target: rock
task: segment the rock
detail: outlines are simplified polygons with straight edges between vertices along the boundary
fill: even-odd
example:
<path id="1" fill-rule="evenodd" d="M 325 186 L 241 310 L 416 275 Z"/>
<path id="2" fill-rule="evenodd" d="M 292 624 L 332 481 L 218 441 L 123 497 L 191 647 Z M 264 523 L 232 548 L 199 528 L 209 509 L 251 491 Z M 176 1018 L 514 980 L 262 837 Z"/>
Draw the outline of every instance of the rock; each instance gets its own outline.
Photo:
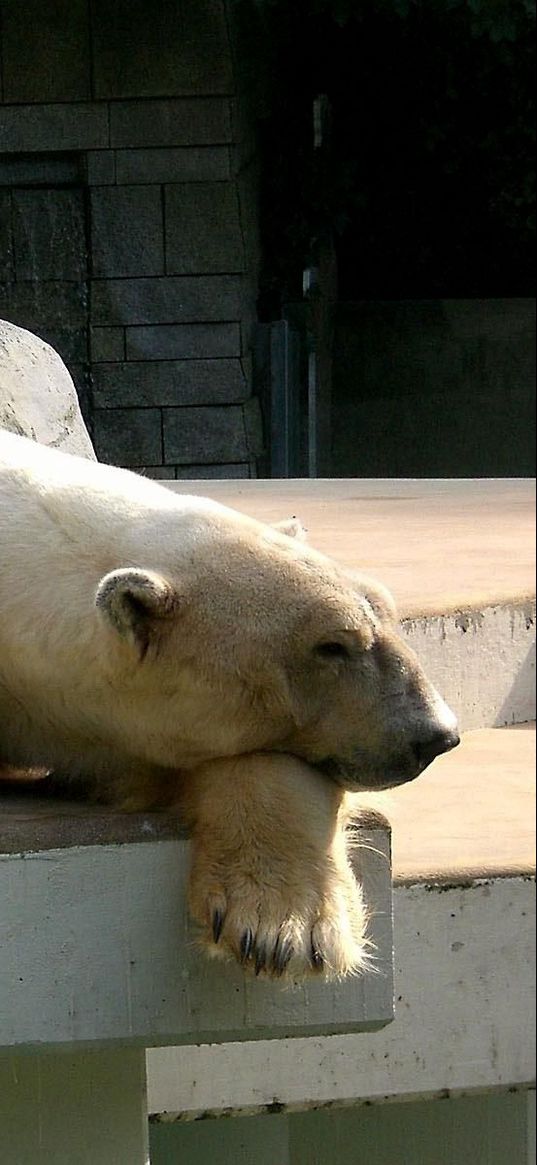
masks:
<path id="1" fill-rule="evenodd" d="M 59 355 L 52 347 L 30 332 L 6 321 L 0 320 L 0 428 L 29 437 L 40 443 L 92 459 L 96 459 L 92 444 L 81 413 L 76 390 L 69 372 Z"/>

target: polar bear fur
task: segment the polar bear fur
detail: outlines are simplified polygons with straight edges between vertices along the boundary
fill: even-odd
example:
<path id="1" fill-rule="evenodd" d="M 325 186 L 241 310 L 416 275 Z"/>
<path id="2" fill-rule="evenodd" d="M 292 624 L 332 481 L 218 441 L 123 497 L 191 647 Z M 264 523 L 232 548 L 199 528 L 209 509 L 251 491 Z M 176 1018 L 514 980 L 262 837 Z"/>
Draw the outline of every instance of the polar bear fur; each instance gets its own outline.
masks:
<path id="1" fill-rule="evenodd" d="M 46 767 L 74 782 L 90 783 L 95 796 L 128 809 L 175 806 L 193 830 L 191 909 L 213 954 L 234 955 L 246 965 L 273 976 L 319 970 L 339 975 L 362 969 L 367 960 L 366 911 L 349 863 L 347 826 L 350 802 L 345 790 L 382 789 L 415 778 L 435 756 L 458 743 L 455 720 L 398 634 L 388 592 L 366 579 L 349 579 L 334 563 L 283 530 L 270 527 L 209 500 L 178 494 L 137 475 L 41 447 L 22 437 L 0 433 L 0 766 Z"/>

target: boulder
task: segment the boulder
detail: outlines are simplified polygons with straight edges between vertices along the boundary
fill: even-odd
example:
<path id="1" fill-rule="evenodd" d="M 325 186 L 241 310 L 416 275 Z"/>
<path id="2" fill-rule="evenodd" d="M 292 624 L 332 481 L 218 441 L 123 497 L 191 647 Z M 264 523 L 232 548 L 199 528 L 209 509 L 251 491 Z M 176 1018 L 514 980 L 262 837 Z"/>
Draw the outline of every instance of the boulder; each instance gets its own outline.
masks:
<path id="1" fill-rule="evenodd" d="M 54 349 L 34 334 L 9 322 L 0 320 L 0 428 L 32 438 L 39 443 L 96 460 L 90 437 L 83 420 L 74 383 L 62 359 Z"/>

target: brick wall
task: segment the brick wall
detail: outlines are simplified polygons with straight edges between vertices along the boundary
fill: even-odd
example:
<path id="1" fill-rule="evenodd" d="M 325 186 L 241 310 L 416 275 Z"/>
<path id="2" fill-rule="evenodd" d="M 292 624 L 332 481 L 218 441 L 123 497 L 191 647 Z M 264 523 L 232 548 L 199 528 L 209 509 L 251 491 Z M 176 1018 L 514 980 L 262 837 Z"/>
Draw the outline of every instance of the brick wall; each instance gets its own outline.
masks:
<path id="1" fill-rule="evenodd" d="M 47 0 L 1 1 L 0 84 L 0 315 L 37 332 L 57 347 L 74 376 L 100 459 L 140 468 L 155 476 L 251 476 L 261 444 L 259 414 L 251 383 L 251 336 L 255 315 L 257 252 L 255 212 L 255 168 L 247 121 L 235 81 L 233 27 L 224 0 Z"/>

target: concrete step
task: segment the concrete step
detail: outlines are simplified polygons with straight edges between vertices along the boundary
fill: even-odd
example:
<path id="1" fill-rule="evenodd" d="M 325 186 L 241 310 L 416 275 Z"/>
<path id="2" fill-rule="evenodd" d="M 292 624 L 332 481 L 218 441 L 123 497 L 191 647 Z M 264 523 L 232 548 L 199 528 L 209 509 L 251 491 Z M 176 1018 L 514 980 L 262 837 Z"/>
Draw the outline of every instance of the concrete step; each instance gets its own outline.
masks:
<path id="1" fill-rule="evenodd" d="M 375 971 L 341 983 L 325 983 L 317 979 L 286 987 L 246 974 L 240 966 L 211 961 L 197 948 L 197 934 L 188 917 L 186 888 L 189 865 L 189 845 L 174 814 L 120 814 L 89 806 L 38 800 L 29 787 L 0 790 L 0 1049 L 106 1048 L 230 1041 L 374 1030 L 393 1019 L 393 950 L 390 833 L 385 821 L 371 819 L 360 832 L 360 873 L 366 900 L 373 913 L 369 934 L 377 949 Z"/>
<path id="2" fill-rule="evenodd" d="M 180 488 L 208 494 L 267 521 L 298 513 L 309 529 L 311 542 L 356 570 L 362 568 L 386 582 L 394 592 L 403 618 L 403 630 L 465 726 L 489 726 L 467 734 L 460 748 L 440 759 L 415 783 L 374 802 L 394 824 L 395 1020 L 393 1024 L 390 873 L 387 830 L 364 831 L 361 856 L 382 973 L 334 987 L 314 984 L 284 992 L 269 984 L 247 981 L 239 969 L 207 965 L 194 950 L 184 903 L 188 844 L 166 815 L 123 819 L 74 807 L 18 808 L 4 827 L 0 867 L 3 941 L 0 950 L 0 1048 L 125 1047 L 146 1046 L 150 1112 L 162 1118 L 307 1107 L 482 1089 L 525 1086 L 532 1077 L 534 938 L 531 924 L 535 868 L 533 821 L 534 731 L 528 726 L 506 729 L 489 727 L 533 717 L 534 541 L 532 482 L 350 482 L 182 483 Z M 181 1044 L 181 1051 L 154 1045 Z"/>
<path id="3" fill-rule="evenodd" d="M 206 495 L 267 522 L 296 514 L 307 528 L 310 543 L 352 569 L 361 570 L 383 581 L 394 593 L 402 618 L 402 631 L 448 703 L 457 714 L 462 730 L 526 722 L 535 716 L 535 483 L 529 479 L 503 480 L 296 480 L 281 481 L 188 481 L 164 483 L 176 491 Z"/>
<path id="4" fill-rule="evenodd" d="M 439 759 L 415 783 L 374 799 L 393 823 L 395 981 L 395 1022 L 378 1034 L 314 1040 L 290 1040 L 239 1047 L 156 1049 L 147 1052 L 149 1111 L 162 1119 L 193 1119 L 200 1114 L 263 1112 L 275 1102 L 281 1111 L 320 1108 L 325 1106 L 443 1095 L 480 1089 L 524 1086 L 534 1080 L 535 959 L 535 725 L 509 729 L 482 730 L 468 733 L 459 749 Z"/>
<path id="5" fill-rule="evenodd" d="M 531 876 L 535 873 L 535 723 L 508 728 L 475 730 L 465 733 L 457 750 L 438 758 L 417 781 L 376 797 L 376 806 L 389 818 L 392 827 L 393 876 L 397 885 L 427 882 L 431 884 L 467 883 L 484 878 Z"/>
<path id="6" fill-rule="evenodd" d="M 499 727 L 528 722 L 535 716 L 535 599 L 517 597 L 488 606 L 463 609 L 437 615 L 431 613 L 404 619 L 402 623 L 402 635 L 420 658 L 427 674 L 457 716 L 461 731 L 486 727 Z"/>

